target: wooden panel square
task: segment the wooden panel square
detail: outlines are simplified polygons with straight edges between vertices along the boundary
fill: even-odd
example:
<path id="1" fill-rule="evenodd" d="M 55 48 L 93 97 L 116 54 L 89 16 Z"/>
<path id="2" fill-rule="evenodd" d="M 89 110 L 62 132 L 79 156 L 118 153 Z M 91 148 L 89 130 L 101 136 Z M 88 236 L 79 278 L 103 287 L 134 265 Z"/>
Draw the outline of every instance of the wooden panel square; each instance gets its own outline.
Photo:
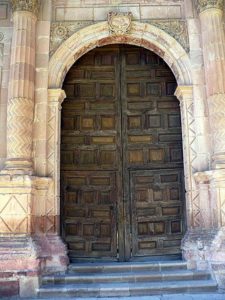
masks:
<path id="1" fill-rule="evenodd" d="M 180 247 L 181 243 L 181 239 L 177 239 L 173 240 L 167 240 L 163 241 L 163 247 L 165 248 Z"/>
<path id="2" fill-rule="evenodd" d="M 141 222 L 143 223 L 138 223 L 138 235 L 147 235 L 149 232 L 148 228 L 149 230 L 148 223 L 146 222 Z"/>
<path id="3" fill-rule="evenodd" d="M 84 185 L 86 182 L 86 178 L 81 176 L 82 177 L 71 177 L 67 179 L 68 184 L 73 186 L 77 186 Z"/>
<path id="4" fill-rule="evenodd" d="M 156 208 L 145 207 L 143 208 L 137 208 L 137 212 L 136 212 L 138 217 L 146 217 L 155 216 L 156 214 Z M 138 207 L 138 204 L 137 205 Z"/>
<path id="5" fill-rule="evenodd" d="M 170 114 L 172 115 L 168 115 L 168 127 L 172 128 L 176 127 L 180 128 L 181 127 L 181 123 L 180 114 Z"/>
<path id="6" fill-rule="evenodd" d="M 73 208 L 70 207 L 66 208 L 66 215 L 69 217 L 85 217 L 85 210 L 83 209 Z"/>
<path id="7" fill-rule="evenodd" d="M 148 134 L 150 135 L 129 135 L 128 138 L 129 143 L 148 143 L 152 142 L 152 139 L 153 141 L 152 135 Z"/>
<path id="8" fill-rule="evenodd" d="M 145 57 L 145 61 L 147 65 L 151 65 L 155 66 L 159 64 L 159 57 L 153 53 L 146 53 Z"/>
<path id="9" fill-rule="evenodd" d="M 75 250 L 79 251 L 77 250 L 84 251 L 85 249 L 85 242 L 83 241 L 76 241 L 75 243 L 71 242 L 68 244 L 69 250 Z"/>
<path id="10" fill-rule="evenodd" d="M 70 117 L 72 118 L 67 118 L 63 117 L 62 120 L 62 125 L 61 123 L 62 127 L 62 130 L 73 130 L 74 128 L 74 118 Z"/>
<path id="11" fill-rule="evenodd" d="M 111 196 L 111 192 L 109 191 L 100 191 L 99 194 L 99 204 L 112 204 Z"/>
<path id="12" fill-rule="evenodd" d="M 180 142 L 182 139 L 181 134 L 160 134 L 159 137 L 159 141 L 162 142 Z"/>
<path id="13" fill-rule="evenodd" d="M 172 221 L 171 224 L 171 233 L 181 233 L 181 221 L 180 220 L 178 221 Z"/>
<path id="14" fill-rule="evenodd" d="M 179 200 L 179 189 L 177 188 L 171 188 L 169 192 L 170 192 L 170 200 Z"/>
<path id="15" fill-rule="evenodd" d="M 70 191 L 66 193 L 65 202 L 69 204 L 77 204 L 78 202 L 78 196 L 76 191 L 70 192 L 72 191 Z"/>
<path id="16" fill-rule="evenodd" d="M 71 145 L 75 144 L 79 145 L 77 144 L 84 144 L 85 142 L 85 137 L 83 136 L 63 136 L 62 139 L 62 144 L 71 144 Z"/>
<path id="17" fill-rule="evenodd" d="M 149 152 L 149 160 L 153 162 L 163 162 L 165 157 L 165 154 L 164 149 L 150 149 Z"/>
<path id="18" fill-rule="evenodd" d="M 95 251 L 101 251 L 99 252 L 103 251 L 102 252 L 106 251 L 110 251 L 111 250 L 111 246 L 110 243 L 93 243 L 92 246 L 92 250 Z"/>
<path id="19" fill-rule="evenodd" d="M 100 237 L 110 237 L 111 235 L 111 229 L 110 224 L 106 224 L 102 223 L 104 224 L 100 224 Z"/>
<path id="20" fill-rule="evenodd" d="M 127 85 L 127 95 L 130 96 L 140 96 L 140 84 L 138 83 L 130 83 L 128 84 Z"/>
<path id="21" fill-rule="evenodd" d="M 109 219 L 111 214 L 110 215 L 110 210 L 104 209 L 106 210 L 101 209 L 103 210 L 98 209 L 100 210 L 95 209 L 91 211 L 91 216 L 96 218 L 105 219 Z"/>
<path id="22" fill-rule="evenodd" d="M 129 162 L 132 163 L 139 163 L 143 162 L 143 151 L 141 150 L 132 150 L 134 151 L 129 151 Z"/>
<path id="23" fill-rule="evenodd" d="M 110 185 L 110 177 L 92 177 L 90 181 L 91 184 L 94 185 L 101 185 L 106 186 Z"/>
<path id="24" fill-rule="evenodd" d="M 65 150 L 61 151 L 61 163 L 64 164 L 73 164 L 73 152 L 71 151 L 63 151 Z"/>
<path id="25" fill-rule="evenodd" d="M 180 207 L 165 207 L 163 208 L 162 209 L 162 214 L 165 216 L 175 216 L 180 215 Z"/>
<path id="26" fill-rule="evenodd" d="M 95 83 L 87 84 L 86 84 L 82 83 L 84 84 L 79 84 L 79 96 L 83 98 L 95 98 L 96 96 L 96 87 Z"/>
<path id="27" fill-rule="evenodd" d="M 140 63 L 140 53 L 138 52 L 136 53 L 127 53 L 126 56 L 126 64 L 129 65 L 136 65 Z"/>
<path id="28" fill-rule="evenodd" d="M 113 65 L 114 62 L 113 55 L 110 53 L 102 55 L 101 56 L 101 64 L 104 65 Z"/>
<path id="29" fill-rule="evenodd" d="M 164 200 L 163 197 L 163 191 L 161 190 L 154 190 L 154 201 L 163 201 Z"/>
<path id="30" fill-rule="evenodd" d="M 113 165 L 115 164 L 116 156 L 115 151 L 105 150 L 100 152 L 100 164 L 107 165 Z"/>
<path id="31" fill-rule="evenodd" d="M 93 130 L 94 128 L 94 118 L 92 117 L 82 117 L 81 120 L 81 130 Z"/>
<path id="32" fill-rule="evenodd" d="M 135 180 L 137 184 L 154 183 L 152 182 L 154 182 L 154 176 L 137 176 Z"/>
<path id="33" fill-rule="evenodd" d="M 131 129 L 141 129 L 141 116 L 128 116 L 128 128 Z"/>
<path id="34" fill-rule="evenodd" d="M 79 226 L 76 224 L 66 224 L 66 228 L 65 229 L 67 233 L 67 234 L 72 235 L 76 235 L 78 234 Z"/>
<path id="35" fill-rule="evenodd" d="M 109 98 L 111 99 L 114 98 L 115 94 L 114 96 L 115 93 L 114 92 L 114 85 L 112 84 L 101 84 L 100 87 L 100 97 Z"/>
<path id="36" fill-rule="evenodd" d="M 95 164 L 96 162 L 96 154 L 94 150 L 81 150 L 80 153 L 80 161 L 79 159 L 80 164 L 84 165 Z"/>
<path id="37" fill-rule="evenodd" d="M 148 190 L 146 189 L 142 190 L 137 190 L 136 193 L 136 197 L 138 202 L 147 202 L 148 200 Z"/>
<path id="38" fill-rule="evenodd" d="M 95 199 L 96 195 L 95 191 L 83 191 L 82 194 L 82 200 L 83 204 L 93 204 L 95 203 Z"/>
<path id="39" fill-rule="evenodd" d="M 151 128 L 160 128 L 161 126 L 161 116 L 159 115 L 149 115 L 148 118 L 148 127 Z"/>
<path id="40" fill-rule="evenodd" d="M 183 153 L 181 148 L 174 148 L 170 149 L 170 158 L 171 162 L 182 162 L 183 158 Z"/>
<path id="41" fill-rule="evenodd" d="M 158 235 L 159 234 L 164 234 L 165 232 L 165 223 L 163 222 L 155 222 L 154 225 L 154 234 Z"/>
<path id="42" fill-rule="evenodd" d="M 95 144 L 114 144 L 115 142 L 115 137 L 113 136 L 94 136 L 96 137 L 92 137 L 92 143 Z"/>
<path id="43" fill-rule="evenodd" d="M 94 225 L 92 224 L 83 224 L 83 235 L 86 236 L 94 236 Z"/>
<path id="44" fill-rule="evenodd" d="M 147 95 L 156 96 L 161 96 L 161 84 L 157 83 L 147 83 L 146 86 Z"/>
<path id="45" fill-rule="evenodd" d="M 111 130 L 115 129 L 115 116 L 102 116 L 101 119 L 101 129 L 104 130 Z"/>
<path id="46" fill-rule="evenodd" d="M 138 244 L 139 249 L 141 250 L 144 249 L 142 250 L 151 249 L 155 249 L 156 247 L 156 242 L 154 241 L 139 241 Z"/>
<path id="47" fill-rule="evenodd" d="M 163 183 L 178 182 L 178 174 L 171 174 L 167 175 L 162 175 L 160 176 L 161 180 L 162 184 Z"/>

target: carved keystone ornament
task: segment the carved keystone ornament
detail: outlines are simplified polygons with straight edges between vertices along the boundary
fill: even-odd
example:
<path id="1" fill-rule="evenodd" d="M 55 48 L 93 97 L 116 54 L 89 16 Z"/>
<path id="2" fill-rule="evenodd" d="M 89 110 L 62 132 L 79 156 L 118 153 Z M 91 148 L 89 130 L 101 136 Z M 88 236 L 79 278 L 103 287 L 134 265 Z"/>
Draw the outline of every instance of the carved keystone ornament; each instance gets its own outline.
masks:
<path id="1" fill-rule="evenodd" d="M 126 13 L 118 12 L 110 12 L 108 15 L 108 21 L 109 29 L 112 34 L 118 35 L 122 34 L 129 33 L 129 32 L 131 28 L 131 21 L 132 15 L 130 12 Z"/>

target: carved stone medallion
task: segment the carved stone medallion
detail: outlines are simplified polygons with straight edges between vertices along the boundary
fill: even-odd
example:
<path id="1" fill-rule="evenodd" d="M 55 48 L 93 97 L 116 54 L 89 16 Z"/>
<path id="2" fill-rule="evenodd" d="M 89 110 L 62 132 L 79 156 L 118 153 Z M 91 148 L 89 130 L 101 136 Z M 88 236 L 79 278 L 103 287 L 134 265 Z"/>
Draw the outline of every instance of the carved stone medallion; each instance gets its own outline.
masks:
<path id="1" fill-rule="evenodd" d="M 215 8 L 223 10 L 224 4 L 224 0 L 197 0 L 197 9 L 198 13 L 200 13 L 206 10 L 207 9 L 211 8 Z"/>
<path id="2" fill-rule="evenodd" d="M 12 4 L 12 8 L 13 12 L 18 11 L 27 11 L 31 12 L 36 15 L 38 14 L 38 12 L 40 5 L 40 0 L 11 0 Z"/>
<path id="3" fill-rule="evenodd" d="M 132 15 L 130 12 L 126 13 L 116 12 L 110 12 L 108 15 L 108 21 L 109 29 L 112 34 L 118 35 L 122 34 L 129 33 L 129 32 L 131 28 L 131 21 Z"/>

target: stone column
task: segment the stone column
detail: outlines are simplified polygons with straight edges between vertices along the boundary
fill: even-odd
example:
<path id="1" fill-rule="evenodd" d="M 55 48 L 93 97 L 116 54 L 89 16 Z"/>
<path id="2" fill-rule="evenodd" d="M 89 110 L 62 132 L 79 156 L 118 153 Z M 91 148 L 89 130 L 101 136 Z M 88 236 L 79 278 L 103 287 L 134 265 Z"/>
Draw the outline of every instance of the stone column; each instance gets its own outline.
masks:
<path id="1" fill-rule="evenodd" d="M 209 111 L 210 123 L 212 138 L 212 157 L 213 169 L 225 169 L 225 93 L 225 40 L 223 24 L 223 12 L 224 0 L 197 0 L 197 8 L 199 15 L 201 25 L 202 43 L 204 63 L 207 99 Z"/>
<path id="2" fill-rule="evenodd" d="M 8 172 L 16 174 L 32 174 L 32 160 L 31 156 L 32 152 L 32 132 L 34 104 L 35 58 L 35 32 L 38 8 L 40 4 L 40 0 L 31 0 L 27 1 L 23 0 L 12 0 L 13 18 L 13 32 L 11 54 L 11 58 L 9 84 L 8 88 L 9 92 L 8 96 L 7 129 L 7 158 L 5 168 Z"/>

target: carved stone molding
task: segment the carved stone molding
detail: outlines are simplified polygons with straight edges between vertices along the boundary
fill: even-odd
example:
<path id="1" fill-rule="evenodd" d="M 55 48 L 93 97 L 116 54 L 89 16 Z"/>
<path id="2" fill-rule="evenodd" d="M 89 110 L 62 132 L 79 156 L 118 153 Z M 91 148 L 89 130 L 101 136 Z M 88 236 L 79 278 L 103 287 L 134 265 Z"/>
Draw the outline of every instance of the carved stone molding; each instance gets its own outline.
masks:
<path id="1" fill-rule="evenodd" d="M 11 0 L 12 4 L 12 8 L 13 12 L 20 11 L 26 11 L 31 12 L 36 15 L 38 14 L 38 12 L 40 5 L 40 0 Z"/>
<path id="2" fill-rule="evenodd" d="M 130 12 L 126 13 L 116 12 L 112 12 L 108 13 L 108 21 L 109 29 L 112 35 L 113 34 L 118 35 L 122 34 L 129 33 L 129 32 L 131 28 L 131 21 L 132 15 Z"/>
<path id="3" fill-rule="evenodd" d="M 214 8 L 218 9 L 223 10 L 224 4 L 224 0 L 198 0 L 196 1 L 197 9 L 198 13 L 201 13 L 206 10 L 212 8 Z"/>
<path id="4" fill-rule="evenodd" d="M 188 34 L 187 25 L 186 21 L 180 20 L 144 20 L 144 22 L 146 22 L 161 29 L 166 32 L 178 41 L 185 50 L 187 52 L 189 52 L 189 41 Z"/>
<path id="5" fill-rule="evenodd" d="M 76 21 L 72 22 L 52 22 L 51 26 L 50 43 L 50 56 L 52 56 L 52 55 L 59 46 L 68 38 L 74 33 L 83 28 L 93 24 L 95 22 L 91 21 Z"/>

